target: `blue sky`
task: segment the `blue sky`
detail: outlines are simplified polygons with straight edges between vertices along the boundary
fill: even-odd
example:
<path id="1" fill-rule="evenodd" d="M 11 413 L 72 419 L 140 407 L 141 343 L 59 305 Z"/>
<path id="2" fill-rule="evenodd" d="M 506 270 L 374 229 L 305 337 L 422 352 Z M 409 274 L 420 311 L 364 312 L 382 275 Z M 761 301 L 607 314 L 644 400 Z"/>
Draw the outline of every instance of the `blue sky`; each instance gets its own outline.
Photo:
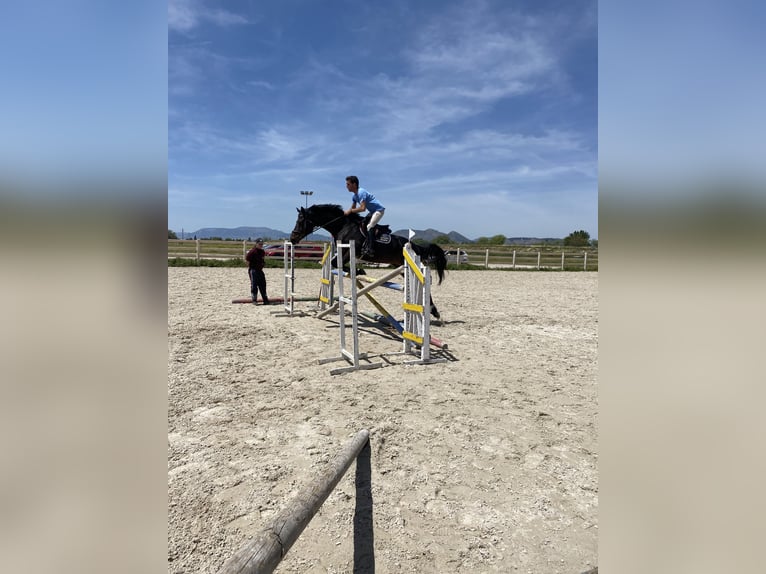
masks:
<path id="1" fill-rule="evenodd" d="M 289 232 L 294 225 L 297 206 L 306 204 L 300 190 L 315 191 L 309 202 L 351 205 L 344 178 L 355 173 L 366 188 L 388 208 L 383 222 L 394 228 L 455 230 L 471 238 L 501 234 L 508 236 L 563 237 L 580 228 L 597 238 L 597 9 L 594 1 L 393 1 L 381 2 L 297 0 L 266 2 L 214 2 L 207 0 L 170 0 L 168 7 L 168 228 L 190 231 L 203 227 L 265 226 Z"/>
<path id="2" fill-rule="evenodd" d="M 3 2 L 0 7 L 0 177 L 30 188 L 25 193 L 42 189 L 51 194 L 78 187 L 83 181 L 98 180 L 98 193 L 110 195 L 132 185 L 149 183 L 156 190 L 165 178 L 167 151 L 167 29 L 165 5 L 152 0 L 133 0 L 126 2 L 111 0 L 85 0 L 69 1 L 32 0 L 23 2 Z M 0 196 L 6 192 L 0 182 Z"/>
<path id="3" fill-rule="evenodd" d="M 646 0 L 640 3 L 624 0 L 601 3 L 599 10 L 599 157 L 601 181 L 620 182 L 615 186 L 603 186 L 601 200 L 623 195 L 637 201 L 690 199 L 704 195 L 705 182 L 735 177 L 756 181 L 761 190 L 766 176 L 763 136 L 766 131 L 766 77 L 763 60 L 764 44 L 763 24 L 766 19 L 766 4 L 752 0 L 690 2 L 686 0 Z"/>

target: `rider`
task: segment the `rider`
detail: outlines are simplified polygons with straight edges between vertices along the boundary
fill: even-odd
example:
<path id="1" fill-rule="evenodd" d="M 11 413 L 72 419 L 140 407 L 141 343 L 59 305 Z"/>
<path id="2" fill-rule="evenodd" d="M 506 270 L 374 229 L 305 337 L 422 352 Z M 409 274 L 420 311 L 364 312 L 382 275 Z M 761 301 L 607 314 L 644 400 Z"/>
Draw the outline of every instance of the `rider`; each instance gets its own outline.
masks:
<path id="1" fill-rule="evenodd" d="M 371 214 L 370 220 L 367 226 L 367 240 L 363 248 L 361 256 L 366 259 L 372 259 L 374 256 L 374 248 L 373 229 L 384 215 L 385 209 L 383 205 L 373 195 L 363 188 L 359 188 L 359 180 L 357 176 L 352 175 L 346 177 L 346 186 L 348 191 L 353 194 L 352 199 L 352 206 L 348 210 L 344 211 L 345 216 L 354 213 L 359 213 L 368 210 Z"/>

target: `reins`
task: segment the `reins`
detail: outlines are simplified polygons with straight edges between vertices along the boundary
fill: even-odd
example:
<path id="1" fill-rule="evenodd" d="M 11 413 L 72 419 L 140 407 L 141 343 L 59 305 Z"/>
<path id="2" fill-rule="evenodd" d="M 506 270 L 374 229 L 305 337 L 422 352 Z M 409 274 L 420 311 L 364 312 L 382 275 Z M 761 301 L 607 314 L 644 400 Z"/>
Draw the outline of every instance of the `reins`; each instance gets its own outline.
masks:
<path id="1" fill-rule="evenodd" d="M 321 228 L 345 217 L 345 212 L 341 215 L 323 224 L 315 224 L 313 220 L 306 214 L 306 218 L 311 225 L 313 226 L 310 232 L 305 235 L 313 233 L 316 229 Z M 307 209 L 304 213 L 308 213 Z"/>

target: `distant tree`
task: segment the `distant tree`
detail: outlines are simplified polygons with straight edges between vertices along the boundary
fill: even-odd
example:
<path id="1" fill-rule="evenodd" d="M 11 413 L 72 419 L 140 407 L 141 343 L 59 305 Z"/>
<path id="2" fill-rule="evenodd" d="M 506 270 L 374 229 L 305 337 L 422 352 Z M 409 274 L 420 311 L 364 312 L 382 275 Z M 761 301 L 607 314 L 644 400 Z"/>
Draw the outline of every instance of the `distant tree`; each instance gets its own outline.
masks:
<path id="1" fill-rule="evenodd" d="M 168 239 L 178 239 L 177 234 L 173 231 L 169 229 L 168 232 Z"/>
<path id="2" fill-rule="evenodd" d="M 598 248 L 598 239 L 594 239 L 590 241 L 591 246 L 595 248 Z"/>
<path id="3" fill-rule="evenodd" d="M 448 244 L 452 242 L 451 241 L 450 238 L 446 235 L 441 235 L 437 237 L 436 237 L 433 242 L 440 245 L 444 244 Z"/>
<path id="4" fill-rule="evenodd" d="M 506 241 L 506 237 L 502 234 L 498 234 L 491 237 L 483 237 L 485 236 L 479 237 L 475 242 L 480 245 L 504 245 Z"/>
<path id="5" fill-rule="evenodd" d="M 590 245 L 590 236 L 588 232 L 583 230 L 573 231 L 568 237 L 564 238 L 564 245 L 569 246 L 581 247 Z"/>

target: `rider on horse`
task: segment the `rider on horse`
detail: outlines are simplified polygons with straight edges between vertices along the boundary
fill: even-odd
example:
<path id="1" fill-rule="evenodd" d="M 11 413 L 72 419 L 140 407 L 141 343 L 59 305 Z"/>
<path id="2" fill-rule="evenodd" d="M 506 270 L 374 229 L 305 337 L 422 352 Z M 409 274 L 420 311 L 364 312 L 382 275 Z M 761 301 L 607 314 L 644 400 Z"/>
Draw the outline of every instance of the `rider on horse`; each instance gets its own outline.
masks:
<path id="1" fill-rule="evenodd" d="M 295 245 L 319 227 L 328 231 L 336 242 L 345 244 L 354 241 L 355 249 L 359 249 L 364 239 L 365 232 L 360 225 L 361 219 L 357 212 L 348 215 L 339 204 L 323 204 L 297 208 L 298 216 L 295 226 L 290 235 L 290 241 Z M 392 265 L 396 267 L 402 266 L 406 263 L 403 251 L 405 245 L 410 242 L 408 238 L 388 233 L 387 242 L 378 241 L 374 259 L 367 258 L 367 261 Z M 435 267 L 440 284 L 443 280 L 447 262 L 444 250 L 436 243 L 411 243 L 412 248 L 422 261 Z M 341 262 L 336 259 L 337 267 L 343 267 L 349 263 L 350 251 L 344 251 Z M 440 317 L 438 310 L 431 300 L 431 313 L 436 319 Z M 380 228 L 387 227 L 379 224 Z"/>
<path id="2" fill-rule="evenodd" d="M 374 228 L 383 216 L 386 209 L 373 195 L 363 188 L 359 188 L 359 180 L 357 176 L 346 176 L 346 185 L 348 192 L 353 193 L 352 200 L 352 207 L 344 211 L 345 216 L 354 213 L 360 213 L 369 210 L 370 214 L 370 218 L 367 228 L 367 240 L 363 248 L 361 255 L 364 259 L 372 260 L 375 254 L 374 241 Z"/>

